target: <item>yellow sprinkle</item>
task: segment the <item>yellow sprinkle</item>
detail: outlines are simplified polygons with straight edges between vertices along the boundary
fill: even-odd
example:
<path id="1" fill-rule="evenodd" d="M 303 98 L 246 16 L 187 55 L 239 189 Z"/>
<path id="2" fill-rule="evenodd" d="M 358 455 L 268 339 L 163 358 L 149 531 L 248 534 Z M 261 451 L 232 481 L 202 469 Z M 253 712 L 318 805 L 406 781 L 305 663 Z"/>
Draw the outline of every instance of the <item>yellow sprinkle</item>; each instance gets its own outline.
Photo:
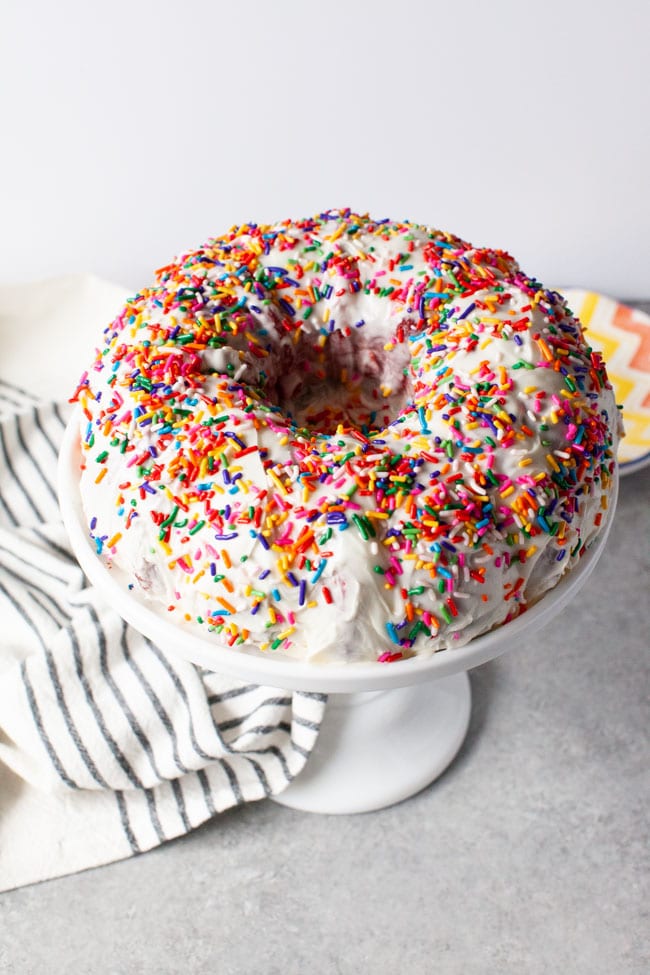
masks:
<path id="1" fill-rule="evenodd" d="M 276 473 L 272 470 L 268 470 L 267 473 L 268 475 L 282 493 L 286 496 L 288 492 L 285 486 Z"/>
<path id="2" fill-rule="evenodd" d="M 519 461 L 518 464 L 519 467 L 524 467 L 528 466 L 533 462 L 532 458 L 528 457 Z"/>
<path id="3" fill-rule="evenodd" d="M 547 454 L 546 459 L 549 465 L 555 472 L 559 472 L 560 468 L 555 459 L 551 454 Z"/>
<path id="4" fill-rule="evenodd" d="M 122 532 L 118 532 L 106 543 L 108 548 L 112 548 L 120 540 L 122 536 Z"/>
<path id="5" fill-rule="evenodd" d="M 103 467 L 97 476 L 95 480 L 95 484 L 101 483 L 100 482 L 106 474 L 107 472 L 107 468 Z"/>
<path id="6" fill-rule="evenodd" d="M 500 496 L 503 498 L 507 497 L 513 493 L 514 491 L 514 486 L 511 485 L 503 491 L 500 492 Z"/>

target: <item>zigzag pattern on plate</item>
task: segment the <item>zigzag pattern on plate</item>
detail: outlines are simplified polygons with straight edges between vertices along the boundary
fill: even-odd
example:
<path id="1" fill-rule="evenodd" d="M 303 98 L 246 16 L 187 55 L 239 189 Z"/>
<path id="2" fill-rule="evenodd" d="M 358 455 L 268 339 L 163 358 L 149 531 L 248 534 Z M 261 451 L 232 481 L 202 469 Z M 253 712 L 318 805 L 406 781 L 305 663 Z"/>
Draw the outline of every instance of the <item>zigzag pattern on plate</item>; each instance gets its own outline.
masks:
<path id="1" fill-rule="evenodd" d="M 594 346 L 603 353 L 618 403 L 622 404 L 626 434 L 619 446 L 618 458 L 621 465 L 638 465 L 650 460 L 650 316 L 638 309 L 634 309 L 597 293 L 576 289 L 561 289 L 572 311 L 578 316 Z"/>

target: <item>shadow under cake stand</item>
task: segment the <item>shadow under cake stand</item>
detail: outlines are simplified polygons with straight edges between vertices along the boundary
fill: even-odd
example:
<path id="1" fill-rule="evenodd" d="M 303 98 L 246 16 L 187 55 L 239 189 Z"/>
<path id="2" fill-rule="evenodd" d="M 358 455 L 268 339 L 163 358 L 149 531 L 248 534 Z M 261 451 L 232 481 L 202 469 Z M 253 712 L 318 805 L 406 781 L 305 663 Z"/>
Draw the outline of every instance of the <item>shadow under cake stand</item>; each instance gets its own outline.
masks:
<path id="1" fill-rule="evenodd" d="M 210 637 L 169 619 L 169 614 L 130 592 L 126 575 L 113 566 L 110 570 L 97 555 L 82 507 L 79 476 L 81 457 L 78 415 L 67 426 L 60 454 L 58 476 L 60 506 L 72 548 L 86 576 L 122 618 L 168 653 L 213 671 L 248 682 L 285 689 L 328 694 L 328 701 L 316 745 L 302 773 L 280 794 L 273 797 L 275 801 L 300 810 L 321 813 L 354 813 L 376 810 L 410 797 L 434 781 L 449 765 L 461 747 L 470 721 L 471 697 L 468 670 L 524 643 L 528 632 L 534 632 L 570 602 L 586 582 L 603 551 L 615 507 L 615 494 L 611 501 L 605 529 L 577 565 L 541 601 L 519 617 L 460 648 L 390 663 L 314 664 L 254 651 L 246 652 L 217 646 Z"/>

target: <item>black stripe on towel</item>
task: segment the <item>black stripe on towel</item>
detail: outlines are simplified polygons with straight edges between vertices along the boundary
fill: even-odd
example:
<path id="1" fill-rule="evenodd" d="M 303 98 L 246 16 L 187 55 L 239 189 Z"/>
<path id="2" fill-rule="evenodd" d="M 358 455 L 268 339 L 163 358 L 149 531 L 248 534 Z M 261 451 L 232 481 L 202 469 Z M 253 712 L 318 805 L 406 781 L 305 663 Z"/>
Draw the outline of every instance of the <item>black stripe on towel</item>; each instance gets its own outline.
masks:
<path id="1" fill-rule="evenodd" d="M 40 522 L 46 521 L 44 517 L 36 506 L 31 496 L 27 490 L 24 484 L 18 477 L 10 460 L 6 445 L 2 424 L 0 424 L 0 444 L 6 467 L 24 498 Z M 18 520 L 14 520 L 15 525 L 19 524 Z"/>
<path id="2" fill-rule="evenodd" d="M 20 415 L 15 415 L 14 420 L 17 440 L 23 453 L 29 458 L 36 473 L 54 501 L 57 503 L 56 493 L 50 480 L 46 475 L 43 469 L 29 449 L 25 441 L 20 423 Z"/>
<path id="3" fill-rule="evenodd" d="M 188 818 L 183 794 L 181 785 L 179 779 L 172 779 L 171 784 L 172 790 L 174 794 L 179 812 L 185 831 L 189 832 L 191 828 L 191 824 Z"/>
<path id="4" fill-rule="evenodd" d="M 141 851 L 130 825 L 126 803 L 122 791 L 116 791 L 115 795 L 122 827 L 132 852 L 136 854 L 141 852 Z"/>
<path id="5" fill-rule="evenodd" d="M 109 788 L 108 784 L 97 768 L 85 746 L 74 723 L 66 702 L 59 679 L 54 658 L 50 651 L 45 648 L 45 657 L 49 675 L 54 689 L 56 698 L 70 736 L 81 758 L 93 779 L 103 788 Z"/>
<path id="6" fill-rule="evenodd" d="M 27 697 L 31 713 L 34 719 L 40 738 L 57 773 L 63 782 L 72 789 L 78 789 L 77 785 L 69 776 L 66 772 L 45 730 L 31 684 L 27 673 L 25 660 L 20 665 L 21 676 Z"/>
<path id="7" fill-rule="evenodd" d="M 159 817 L 155 801 L 155 796 L 153 790 L 149 789 L 145 789 L 144 792 L 146 799 L 149 813 L 153 827 L 160 842 L 164 842 L 167 838 L 162 828 Z"/>
<path id="8" fill-rule="evenodd" d="M 52 440 L 49 434 L 46 430 L 41 420 L 41 415 L 42 407 L 34 407 L 30 415 L 32 415 L 36 426 L 56 458 L 59 452 L 57 445 Z"/>
<path id="9" fill-rule="evenodd" d="M 271 789 L 263 769 L 261 765 L 254 759 L 249 756 L 245 756 L 255 772 L 262 786 L 265 795 L 268 796 L 271 794 Z"/>
<path id="10" fill-rule="evenodd" d="M 197 776 L 202 789 L 207 809 L 210 816 L 214 816 L 217 810 L 214 804 L 213 798 L 208 779 L 204 769 L 197 770 Z"/>
<path id="11" fill-rule="evenodd" d="M 9 390 L 11 394 L 18 394 L 22 399 L 23 403 L 35 403 L 39 401 L 38 397 L 19 386 L 4 379 L 0 379 L 0 389 L 5 395 L 7 390 Z"/>
<path id="12" fill-rule="evenodd" d="M 166 670 L 176 689 L 185 705 L 188 717 L 188 725 L 191 743 L 198 756 L 207 761 L 214 761 L 215 756 L 207 754 L 198 743 L 195 736 L 193 720 L 187 692 L 178 675 L 173 669 L 164 656 L 154 644 L 147 640 L 147 644 Z M 215 731 L 225 751 L 229 751 L 228 747 L 219 734 L 215 725 Z"/>
<path id="13" fill-rule="evenodd" d="M 64 559 L 70 563 L 78 567 L 78 564 L 71 552 L 52 540 L 45 534 L 40 526 L 35 526 L 30 529 L 46 546 L 54 551 Z"/>
<path id="14" fill-rule="evenodd" d="M 134 787 L 144 789 L 143 784 L 128 761 L 110 732 L 94 697 L 92 690 L 83 670 L 83 665 L 79 643 L 74 627 L 74 621 L 71 621 L 68 631 L 72 644 L 75 669 L 78 678 L 89 706 L 92 712 L 98 727 L 106 743 L 116 762 Z"/>
<path id="15" fill-rule="evenodd" d="M 237 804 L 241 804 L 244 801 L 240 786 L 234 770 L 226 759 L 221 759 L 220 762 L 229 781 L 230 786 L 236 800 Z"/>
<path id="16" fill-rule="evenodd" d="M 126 661 L 143 688 L 162 724 L 170 736 L 171 742 L 173 759 L 177 767 L 181 772 L 186 773 L 190 771 L 180 759 L 177 736 L 172 723 L 160 699 L 143 673 L 130 652 L 127 637 L 131 631 L 127 626 L 123 632 L 121 646 Z"/>
<path id="17" fill-rule="evenodd" d="M 102 674 L 118 703 L 135 737 L 146 754 L 152 769 L 157 779 L 161 781 L 165 778 L 157 767 L 151 744 L 128 704 L 124 696 L 112 676 L 108 667 L 107 656 L 106 636 L 99 620 L 93 607 L 89 607 L 89 612 L 97 633 L 99 649 L 99 661 Z M 127 624 L 122 620 L 122 640 L 124 640 L 124 633 Z"/>

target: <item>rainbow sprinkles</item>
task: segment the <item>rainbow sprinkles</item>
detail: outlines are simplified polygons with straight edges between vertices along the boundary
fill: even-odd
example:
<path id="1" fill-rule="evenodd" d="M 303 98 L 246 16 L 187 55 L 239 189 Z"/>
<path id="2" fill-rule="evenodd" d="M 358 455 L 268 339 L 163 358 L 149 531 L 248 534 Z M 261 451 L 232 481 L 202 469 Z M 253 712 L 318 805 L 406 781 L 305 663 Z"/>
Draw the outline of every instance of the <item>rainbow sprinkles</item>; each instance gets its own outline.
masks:
<path id="1" fill-rule="evenodd" d="M 82 496 L 97 554 L 128 572 L 135 590 L 167 607 L 178 621 L 210 632 L 220 644 L 313 660 L 392 660 L 460 645 L 513 617 L 540 598 L 577 561 L 601 528 L 610 496 L 620 422 L 604 366 L 558 294 L 546 290 L 502 251 L 475 248 L 452 235 L 408 222 L 379 221 L 341 209 L 296 222 L 237 227 L 157 271 L 157 284 L 137 294 L 105 332 L 104 343 L 74 396 L 81 406 Z"/>

